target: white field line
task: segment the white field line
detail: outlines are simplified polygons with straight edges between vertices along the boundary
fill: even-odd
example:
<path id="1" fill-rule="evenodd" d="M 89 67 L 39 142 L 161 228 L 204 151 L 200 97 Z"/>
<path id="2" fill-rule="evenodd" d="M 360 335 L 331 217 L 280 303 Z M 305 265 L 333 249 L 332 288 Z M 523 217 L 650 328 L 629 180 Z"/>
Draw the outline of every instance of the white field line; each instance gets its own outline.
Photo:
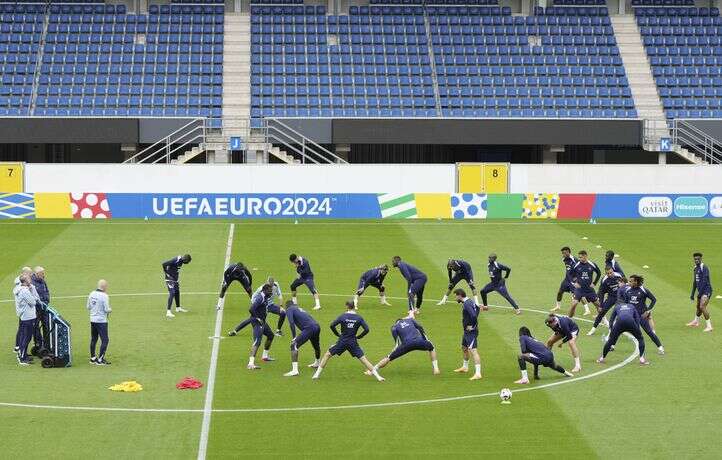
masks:
<path id="1" fill-rule="evenodd" d="M 205 460 L 207 451 L 210 426 L 211 421 L 214 390 L 219 350 L 220 340 L 213 340 L 206 390 L 202 424 L 197 459 L 200 460 Z M 223 285 L 224 279 L 223 273 L 230 262 L 234 234 L 235 224 L 230 224 L 225 256 L 221 274 L 221 285 Z M 221 332 L 223 313 L 223 308 L 225 301 L 225 296 L 219 300 L 219 307 L 217 310 L 213 337 L 219 337 Z"/>
<path id="2" fill-rule="evenodd" d="M 438 403 L 497 396 L 497 392 L 450 397 L 392 402 L 331 406 L 302 407 L 268 408 L 210 409 L 212 413 L 245 413 L 268 412 L 293 412 L 374 408 Z M 204 413 L 205 419 L 205 409 L 140 408 L 104 407 L 48 405 L 0 402 L 0 407 L 30 408 L 35 409 L 81 411 L 116 412 L 180 413 Z M 635 345 L 635 351 L 621 362 L 592 373 L 545 384 L 515 389 L 514 392 L 528 392 L 577 382 L 600 376 L 618 369 L 632 362 L 638 355 L 637 341 L 630 335 L 625 334 Z M 129 296 L 158 295 L 167 295 L 167 293 L 152 293 L 146 294 L 137 293 L 133 294 L 114 294 L 114 296 L 123 295 Z M 548 314 L 548 311 L 533 309 L 522 307 L 522 310 L 542 314 Z M 216 292 L 196 292 L 192 293 L 184 293 L 184 295 L 203 295 L 216 294 Z M 331 297 L 349 297 L 345 294 L 320 294 Z M 488 305 L 492 308 L 513 309 L 508 306 Z M 584 318 L 576 318 L 576 320 L 590 323 L 594 321 Z M 398 297 L 388 296 L 389 299 L 406 300 L 406 297 Z M 87 296 L 68 296 L 73 299 Z M 214 340 L 214 344 L 218 344 L 220 340 Z"/>

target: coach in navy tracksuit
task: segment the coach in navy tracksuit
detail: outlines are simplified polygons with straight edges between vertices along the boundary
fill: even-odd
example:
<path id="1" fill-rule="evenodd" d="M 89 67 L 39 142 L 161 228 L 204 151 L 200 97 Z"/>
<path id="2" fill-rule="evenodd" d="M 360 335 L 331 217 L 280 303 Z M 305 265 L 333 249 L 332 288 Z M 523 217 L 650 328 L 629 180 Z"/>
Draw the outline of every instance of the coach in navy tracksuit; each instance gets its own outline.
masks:
<path id="1" fill-rule="evenodd" d="M 597 361 L 602 363 L 609 352 L 623 333 L 628 332 L 633 335 L 638 342 L 640 359 L 639 360 L 641 364 L 648 364 L 644 356 L 645 352 L 645 343 L 640 328 L 640 324 L 641 316 L 634 306 L 627 304 L 620 304 L 614 308 L 610 319 L 611 325 L 611 329 L 610 334 L 603 348 L 602 355 Z"/>
<path id="2" fill-rule="evenodd" d="M 291 332 L 292 339 L 290 346 L 291 352 L 292 370 L 283 376 L 295 376 L 299 375 L 298 366 L 298 351 L 301 346 L 309 340 L 314 348 L 315 356 L 315 360 L 309 367 L 318 368 L 320 357 L 320 327 L 317 321 L 307 312 L 291 301 L 286 302 L 286 314 Z M 300 330 L 300 334 L 295 333 L 297 328 Z"/>
<path id="3" fill-rule="evenodd" d="M 38 352 L 48 348 L 49 342 L 49 329 L 47 308 L 50 304 L 50 293 L 45 278 L 45 271 L 43 267 L 36 267 L 32 276 L 31 281 L 38 294 L 40 301 L 36 306 L 36 313 L 37 319 L 33 336 L 35 346 Z"/>
<path id="4" fill-rule="evenodd" d="M 423 300 L 423 296 L 425 285 L 428 279 L 426 274 L 415 267 L 405 262 L 403 262 L 400 256 L 394 256 L 392 259 L 392 265 L 398 269 L 407 282 L 408 306 L 409 311 L 416 313 L 421 308 Z"/>
<path id="5" fill-rule="evenodd" d="M 505 285 L 505 280 L 509 277 L 511 270 L 510 268 L 498 262 L 496 254 L 491 253 L 489 256 L 488 269 L 490 281 L 480 292 L 483 307 L 484 311 L 488 309 L 487 295 L 491 292 L 496 291 L 509 302 L 514 309 L 517 315 L 521 312 L 518 305 L 510 295 Z"/>
<path id="6" fill-rule="evenodd" d="M 313 309 L 317 310 L 321 308 L 320 302 L 320 298 L 315 286 L 314 275 L 309 262 L 306 258 L 295 254 L 290 254 L 289 259 L 291 263 L 295 266 L 298 276 L 292 283 L 290 287 L 293 303 L 297 304 L 296 292 L 298 287 L 302 285 L 306 285 L 313 296 L 315 300 L 315 305 Z"/>

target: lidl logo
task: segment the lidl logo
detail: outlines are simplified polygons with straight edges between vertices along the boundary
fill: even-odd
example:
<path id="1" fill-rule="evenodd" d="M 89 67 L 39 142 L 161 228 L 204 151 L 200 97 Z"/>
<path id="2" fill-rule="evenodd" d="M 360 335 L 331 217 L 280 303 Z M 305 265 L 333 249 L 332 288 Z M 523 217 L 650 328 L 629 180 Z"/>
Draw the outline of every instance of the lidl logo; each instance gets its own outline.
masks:
<path id="1" fill-rule="evenodd" d="M 708 212 L 708 202 L 706 198 L 701 196 L 682 196 L 675 199 L 674 204 L 674 214 L 678 217 L 686 218 L 705 217 Z"/>

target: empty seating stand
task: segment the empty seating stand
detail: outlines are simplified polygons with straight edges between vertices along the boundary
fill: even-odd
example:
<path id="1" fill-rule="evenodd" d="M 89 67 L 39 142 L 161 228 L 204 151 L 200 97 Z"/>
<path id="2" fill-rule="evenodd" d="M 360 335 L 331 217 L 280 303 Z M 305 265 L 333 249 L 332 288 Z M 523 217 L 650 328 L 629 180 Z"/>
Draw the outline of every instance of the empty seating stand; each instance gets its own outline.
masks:
<path id="1" fill-rule="evenodd" d="M 657 86 L 667 118 L 722 118 L 722 25 L 722 19 L 717 8 L 676 7 L 665 4 L 665 6 L 640 6 L 635 9 L 635 14 Z"/>

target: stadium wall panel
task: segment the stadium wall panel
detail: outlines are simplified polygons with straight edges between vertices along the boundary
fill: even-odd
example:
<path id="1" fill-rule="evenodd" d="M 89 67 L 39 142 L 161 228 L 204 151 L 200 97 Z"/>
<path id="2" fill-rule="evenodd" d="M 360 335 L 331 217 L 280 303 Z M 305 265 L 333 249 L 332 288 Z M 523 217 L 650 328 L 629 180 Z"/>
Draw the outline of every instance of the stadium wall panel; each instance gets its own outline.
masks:
<path id="1" fill-rule="evenodd" d="M 0 137 L 3 143 L 69 143 L 73 144 L 84 143 L 137 143 L 139 138 L 139 121 L 135 119 L 83 118 L 5 118 L 0 120 Z M 154 138 L 152 142 L 157 140 L 160 136 Z"/>

